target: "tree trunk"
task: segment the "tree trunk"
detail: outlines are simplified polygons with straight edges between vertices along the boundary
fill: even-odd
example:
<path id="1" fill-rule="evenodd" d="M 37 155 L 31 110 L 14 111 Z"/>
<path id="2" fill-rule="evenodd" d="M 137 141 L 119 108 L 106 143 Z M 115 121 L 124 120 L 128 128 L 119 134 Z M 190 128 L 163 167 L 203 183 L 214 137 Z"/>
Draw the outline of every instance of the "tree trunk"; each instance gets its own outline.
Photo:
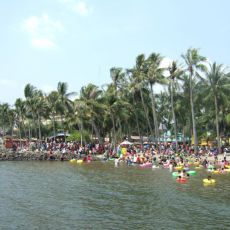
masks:
<path id="1" fill-rule="evenodd" d="M 92 125 L 92 126 L 95 132 L 99 142 L 99 144 L 102 144 L 102 142 L 101 138 L 100 133 L 96 125 L 94 120 L 91 121 Z"/>
<path id="2" fill-rule="evenodd" d="M 39 136 L 38 134 L 39 138 L 39 141 L 41 141 L 41 123 L 39 113 L 38 116 L 38 124 Z"/>
<path id="3" fill-rule="evenodd" d="M 177 128 L 176 119 L 174 107 L 174 86 L 172 78 L 171 81 L 171 107 L 172 111 L 173 121 L 174 125 L 173 123 L 175 136 L 176 148 L 176 152 L 178 152 L 178 145 L 177 132 Z"/>
<path id="4" fill-rule="evenodd" d="M 114 148 L 116 145 L 116 137 L 115 124 L 115 120 L 113 115 L 111 111 L 110 110 L 110 114 L 113 126 L 113 136 L 114 144 Z"/>
<path id="5" fill-rule="evenodd" d="M 140 128 L 140 127 L 137 114 L 136 107 L 134 106 L 134 113 L 137 126 L 138 134 L 140 138 L 141 142 L 141 147 L 143 147 L 143 139 L 141 135 Z M 133 98 L 133 106 L 134 104 L 135 106 L 135 101 L 134 94 L 132 94 Z"/>
<path id="6" fill-rule="evenodd" d="M 153 132 L 150 122 L 147 111 L 144 101 L 142 90 L 140 88 L 140 92 L 142 104 L 144 109 L 144 113 L 146 118 L 150 133 L 151 133 L 151 136 L 153 136 Z"/>
<path id="7" fill-rule="evenodd" d="M 191 72 L 189 77 L 190 81 L 190 104 L 191 108 L 192 122 L 193 133 L 194 141 L 194 153 L 197 154 L 198 150 L 198 143 L 197 134 L 196 127 L 195 114 L 194 110 L 193 95 L 192 80 L 192 75 Z"/>
<path id="8" fill-rule="evenodd" d="M 218 108 L 217 97 L 215 96 L 214 100 L 215 98 L 215 109 L 216 123 L 216 132 L 217 136 L 218 150 L 219 155 L 221 152 L 221 148 L 220 137 L 219 128 L 218 113 Z"/>
<path id="9" fill-rule="evenodd" d="M 61 113 L 61 126 L 64 133 L 64 126 L 63 115 Z"/>
<path id="10" fill-rule="evenodd" d="M 35 115 L 32 113 L 33 124 L 35 125 L 34 130 L 34 136 L 37 137 L 38 137 L 37 129 L 35 123 L 36 125 L 35 120 Z M 31 125 L 31 135 L 33 138 L 33 128 Z"/>
<path id="11" fill-rule="evenodd" d="M 12 121 L 11 128 L 11 135 L 13 138 L 14 126 L 13 122 Z"/>
<path id="12" fill-rule="evenodd" d="M 183 126 L 182 130 L 183 142 L 183 146 L 187 145 L 186 144 L 185 130 L 185 126 Z"/>
<path id="13" fill-rule="evenodd" d="M 22 139 L 21 132 L 21 128 L 20 119 L 19 122 L 18 126 L 20 127 L 18 127 L 19 133 L 20 143 L 19 141 L 20 145 L 20 150 L 22 146 L 21 139 Z"/>
<path id="14" fill-rule="evenodd" d="M 151 98 L 152 110 L 154 123 L 154 127 L 156 140 L 156 145 L 158 145 L 159 139 L 159 129 L 157 117 L 156 110 L 155 96 L 153 90 L 153 86 L 154 85 L 150 84 L 151 92 Z"/>
<path id="15" fill-rule="evenodd" d="M 29 141 L 31 141 L 31 135 L 30 122 L 29 122 L 28 126 L 29 130 L 28 128 Z"/>
<path id="16" fill-rule="evenodd" d="M 3 138 L 5 135 L 5 129 L 4 120 L 3 123 Z"/>
<path id="17" fill-rule="evenodd" d="M 53 114 L 52 117 L 53 129 L 53 133 L 54 137 L 56 137 L 56 133 L 55 120 L 55 116 Z"/>
<path id="18" fill-rule="evenodd" d="M 119 139 L 122 138 L 122 127 L 120 118 L 118 116 L 118 122 L 119 128 L 118 137 Z"/>

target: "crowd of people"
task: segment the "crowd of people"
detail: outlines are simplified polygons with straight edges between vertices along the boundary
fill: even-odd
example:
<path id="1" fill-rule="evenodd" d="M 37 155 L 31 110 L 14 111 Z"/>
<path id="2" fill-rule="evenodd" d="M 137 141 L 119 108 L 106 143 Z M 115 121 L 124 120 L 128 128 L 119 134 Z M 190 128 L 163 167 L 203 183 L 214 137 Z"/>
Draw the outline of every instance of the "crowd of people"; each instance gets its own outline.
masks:
<path id="1" fill-rule="evenodd" d="M 113 144 L 109 143 L 100 144 L 96 143 L 90 143 L 82 145 L 79 143 L 74 141 L 70 142 L 65 141 L 57 142 L 53 140 L 47 141 L 28 141 L 23 143 L 14 143 L 12 147 L 13 153 L 26 153 L 30 152 L 35 153 L 46 153 L 46 159 L 54 160 L 56 159 L 67 160 L 75 158 L 79 159 L 85 156 L 90 155 L 94 156 L 99 155 L 103 155 L 103 160 L 107 160 L 112 158 L 117 159 L 120 161 L 125 160 L 128 164 L 135 163 L 139 164 L 144 163 L 154 163 L 157 159 L 160 161 L 165 159 L 165 157 L 170 157 L 175 156 L 176 153 L 179 156 L 190 156 L 195 155 L 194 146 L 187 144 L 180 144 L 176 152 L 175 143 L 160 143 L 156 146 L 155 144 L 137 145 L 120 145 L 114 146 Z M 200 146 L 196 154 L 197 157 L 202 156 L 213 156 L 215 157 L 219 154 L 216 148 L 211 147 L 207 146 Z M 221 153 L 226 153 L 225 149 L 222 147 Z M 123 158 L 125 153 L 125 159 Z"/>

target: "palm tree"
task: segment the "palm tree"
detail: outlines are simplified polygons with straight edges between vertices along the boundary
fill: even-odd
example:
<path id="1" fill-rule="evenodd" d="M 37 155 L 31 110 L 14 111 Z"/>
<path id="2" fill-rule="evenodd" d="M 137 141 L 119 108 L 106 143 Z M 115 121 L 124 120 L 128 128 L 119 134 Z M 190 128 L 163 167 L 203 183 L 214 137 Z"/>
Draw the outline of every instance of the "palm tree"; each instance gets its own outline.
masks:
<path id="1" fill-rule="evenodd" d="M 185 145 L 186 140 L 185 137 L 188 136 L 192 137 L 192 126 L 191 113 L 189 109 L 188 109 L 190 106 L 190 81 L 189 77 L 185 72 L 182 77 L 183 79 L 183 83 L 181 86 L 182 92 L 180 92 L 174 95 L 175 98 L 174 102 L 175 108 L 174 106 L 175 111 L 175 115 L 177 119 L 177 125 L 182 131 L 182 136 L 184 137 L 183 141 Z M 192 87 L 195 87 L 195 84 L 193 80 L 192 85 Z"/>
<path id="2" fill-rule="evenodd" d="M 146 87 L 146 83 L 145 79 L 147 71 L 146 64 L 145 55 L 143 54 L 141 54 L 137 56 L 136 60 L 136 64 L 133 69 L 128 69 L 127 72 L 129 76 L 129 81 L 130 79 L 131 84 L 135 84 L 135 85 L 138 89 L 140 93 L 141 100 L 144 111 L 145 117 L 151 136 L 153 136 L 153 132 L 151 124 L 149 117 L 149 113 L 148 108 L 145 102 L 144 95 L 144 91 L 148 90 Z"/>
<path id="3" fill-rule="evenodd" d="M 140 114 L 140 110 L 139 113 L 138 112 L 138 105 L 137 101 L 138 103 L 137 97 L 135 97 L 136 93 L 137 95 L 139 91 L 135 83 L 134 82 L 130 82 L 129 84 L 127 83 L 126 87 L 126 91 L 130 93 L 131 95 L 131 102 L 130 104 L 132 107 L 133 112 L 135 117 L 135 121 L 138 133 L 138 137 L 139 135 L 141 142 L 142 147 L 143 145 L 143 140 L 141 132 L 139 118 L 138 114 L 139 114 Z"/>
<path id="4" fill-rule="evenodd" d="M 155 134 L 156 140 L 156 144 L 159 140 L 159 128 L 156 110 L 156 106 L 154 90 L 154 85 L 158 83 L 161 84 L 166 84 L 167 81 L 166 80 L 163 74 L 164 68 L 161 68 L 160 65 L 163 58 L 157 53 L 152 53 L 148 58 L 146 61 L 147 65 L 147 70 L 146 79 L 150 87 L 151 95 L 150 93 L 151 101 L 152 113 L 153 117 Z"/>
<path id="5" fill-rule="evenodd" d="M 59 95 L 57 91 L 52 91 L 46 98 L 47 104 L 49 105 L 47 105 L 49 109 L 49 113 L 51 117 L 53 129 L 53 135 L 56 136 L 56 124 L 55 126 L 56 121 L 55 117 L 57 116 L 57 112 L 59 103 Z"/>
<path id="6" fill-rule="evenodd" d="M 22 126 L 24 126 L 24 120 L 26 112 L 25 100 L 24 102 L 21 98 L 17 98 L 15 102 L 15 113 L 16 111 L 18 125 L 19 135 L 20 141 L 22 138 Z M 21 145 L 21 140 L 20 142 L 20 147 Z"/>
<path id="7" fill-rule="evenodd" d="M 204 64 L 204 63 L 206 60 L 206 58 L 200 55 L 199 54 L 197 49 L 188 49 L 186 53 L 187 54 L 182 55 L 182 57 L 184 60 L 187 66 L 187 70 L 189 74 L 190 90 L 190 102 L 191 110 L 192 122 L 194 141 L 194 149 L 196 154 L 197 152 L 198 141 L 197 134 L 196 125 L 195 114 L 193 98 L 193 88 L 192 86 L 193 80 L 196 76 L 197 78 L 198 71 L 204 71 L 206 68 Z"/>
<path id="8" fill-rule="evenodd" d="M 5 136 L 7 125 L 8 119 L 7 119 L 10 108 L 10 105 L 7 103 L 3 103 L 1 106 L 0 113 L 1 111 L 1 121 L 3 129 L 3 136 Z"/>
<path id="9" fill-rule="evenodd" d="M 226 75 L 225 72 L 223 65 L 219 65 L 215 62 L 211 65 L 209 65 L 209 69 L 205 74 L 205 78 L 201 79 L 201 84 L 202 94 L 205 101 L 210 102 L 208 101 L 213 101 L 215 110 L 215 118 L 216 132 L 218 147 L 219 152 L 220 154 L 221 148 L 220 140 L 219 119 L 219 108 L 221 99 L 227 101 L 229 97 L 230 93 L 230 76 Z"/>
<path id="10" fill-rule="evenodd" d="M 41 127 L 42 121 L 41 123 L 42 117 L 44 114 L 46 110 L 46 105 L 43 93 L 41 92 L 43 91 L 37 90 L 36 90 L 34 94 L 33 101 L 33 112 L 34 110 L 37 118 L 38 130 L 38 137 L 41 142 L 42 135 L 41 131 Z"/>
<path id="11" fill-rule="evenodd" d="M 114 67 L 110 69 L 110 75 L 113 82 L 110 86 L 114 88 L 115 98 L 116 101 L 120 101 L 121 97 L 123 96 L 123 92 L 122 90 L 125 84 L 125 72 L 123 72 L 122 68 L 121 68 Z M 116 116 L 119 125 L 119 129 L 120 135 L 121 137 L 122 129 L 122 128 L 120 116 Z M 121 111 L 122 109 L 118 110 Z"/>
<path id="12" fill-rule="evenodd" d="M 175 111 L 174 107 L 174 103 L 175 85 L 177 80 L 180 79 L 183 73 L 183 71 L 177 67 L 177 62 L 173 61 L 169 67 L 168 66 L 169 74 L 170 74 L 169 77 L 170 83 L 169 88 L 170 94 L 171 108 L 172 112 L 173 124 L 175 136 L 176 148 L 176 153 L 178 150 L 178 146 L 177 129 L 177 125 Z"/>
<path id="13" fill-rule="evenodd" d="M 83 101 L 79 99 L 75 99 L 73 102 L 72 106 L 73 106 L 72 110 L 73 112 L 69 114 L 67 122 L 68 122 L 69 129 L 75 129 L 77 125 L 81 136 L 80 139 L 80 143 L 82 147 L 83 141 L 83 135 L 84 123 L 83 125 L 85 118 L 85 106 Z"/>
<path id="14" fill-rule="evenodd" d="M 9 126 L 11 130 L 11 136 L 13 137 L 15 125 L 15 122 L 16 114 L 14 109 L 9 109 L 7 115 L 8 120 L 9 122 Z"/>
<path id="15" fill-rule="evenodd" d="M 125 74 L 126 73 L 122 72 L 122 68 L 120 68 L 114 67 L 110 69 L 110 75 L 113 82 L 114 88 L 115 88 L 115 92 L 117 92 L 118 88 L 122 87 L 122 86 L 124 82 Z"/>
<path id="16" fill-rule="evenodd" d="M 92 84 L 88 84 L 87 86 L 81 88 L 80 93 L 80 98 L 79 98 L 81 102 L 84 105 L 85 117 L 86 115 L 85 119 L 88 118 L 91 125 L 96 134 L 97 137 L 100 143 L 103 141 L 100 134 L 100 129 L 99 129 L 101 120 L 102 116 L 102 111 L 103 113 L 104 108 L 103 104 L 100 103 L 100 99 L 102 92 L 96 85 Z"/>
<path id="17" fill-rule="evenodd" d="M 67 111 L 71 110 L 72 106 L 72 101 L 68 98 L 75 95 L 76 94 L 75 92 L 67 93 L 68 88 L 68 84 L 65 82 L 58 82 L 57 90 L 59 95 L 59 99 L 62 107 L 60 111 L 61 115 L 61 121 L 63 132 L 64 130 L 64 123 L 63 118 Z"/>
<path id="18" fill-rule="evenodd" d="M 33 85 L 29 84 L 27 84 L 24 89 L 24 95 L 26 99 L 26 106 L 28 115 L 30 115 L 31 114 L 33 122 L 34 125 L 35 123 L 35 113 L 34 108 L 33 99 L 35 92 L 37 89 Z M 33 136 L 33 130 L 29 120 L 29 127 L 31 127 L 31 136 Z M 35 132 L 36 134 L 36 130 L 35 128 Z M 30 128 L 28 129 L 30 130 Z M 30 133 L 30 131 L 28 132 Z"/>

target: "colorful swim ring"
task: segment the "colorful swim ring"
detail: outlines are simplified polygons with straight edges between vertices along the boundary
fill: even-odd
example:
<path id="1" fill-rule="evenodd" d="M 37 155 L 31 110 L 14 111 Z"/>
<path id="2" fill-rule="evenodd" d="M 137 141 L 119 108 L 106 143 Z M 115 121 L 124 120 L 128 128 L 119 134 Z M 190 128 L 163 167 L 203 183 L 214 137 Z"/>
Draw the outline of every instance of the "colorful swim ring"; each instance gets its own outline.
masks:
<path id="1" fill-rule="evenodd" d="M 196 171 L 192 170 L 186 172 L 190 175 L 195 175 L 196 173 Z"/>
<path id="2" fill-rule="evenodd" d="M 226 172 L 230 172 L 230 168 L 226 169 L 223 170 Z"/>
<path id="3" fill-rule="evenodd" d="M 161 167 L 154 165 L 153 164 L 152 169 L 159 169 Z"/>
<path id="4" fill-rule="evenodd" d="M 215 179 L 209 179 L 211 180 L 207 179 L 203 179 L 203 183 L 206 184 L 214 184 L 216 182 Z"/>
<path id="5" fill-rule="evenodd" d="M 197 166 L 196 165 L 195 169 L 202 169 L 204 167 L 201 165 Z"/>
<path id="6" fill-rule="evenodd" d="M 213 169 L 215 167 L 213 165 L 209 165 L 208 168 L 209 169 Z"/>
<path id="7" fill-rule="evenodd" d="M 72 163 L 76 163 L 78 161 L 76 159 L 72 159 L 68 162 Z"/>
<path id="8" fill-rule="evenodd" d="M 218 170 L 212 170 L 212 173 L 215 174 L 220 174 L 220 171 Z"/>
<path id="9" fill-rule="evenodd" d="M 77 163 L 83 163 L 83 160 L 77 160 Z"/>
<path id="10" fill-rule="evenodd" d="M 177 177 L 179 176 L 179 173 L 178 172 L 174 172 L 173 171 L 172 176 Z"/>
<path id="11" fill-rule="evenodd" d="M 184 168 L 182 166 L 178 166 L 173 168 L 176 170 L 182 170 Z"/>
<path id="12" fill-rule="evenodd" d="M 230 169 L 230 165 L 225 165 L 224 167 L 228 169 Z"/>
<path id="13" fill-rule="evenodd" d="M 169 164 L 163 164 L 164 169 L 165 168 L 169 168 Z"/>
<path id="14" fill-rule="evenodd" d="M 145 164 L 141 164 L 140 167 L 145 168 L 147 168 L 152 167 L 152 163 L 143 163 Z"/>
<path id="15" fill-rule="evenodd" d="M 187 179 L 185 178 L 177 178 L 176 181 L 180 183 L 186 183 L 187 181 Z"/>

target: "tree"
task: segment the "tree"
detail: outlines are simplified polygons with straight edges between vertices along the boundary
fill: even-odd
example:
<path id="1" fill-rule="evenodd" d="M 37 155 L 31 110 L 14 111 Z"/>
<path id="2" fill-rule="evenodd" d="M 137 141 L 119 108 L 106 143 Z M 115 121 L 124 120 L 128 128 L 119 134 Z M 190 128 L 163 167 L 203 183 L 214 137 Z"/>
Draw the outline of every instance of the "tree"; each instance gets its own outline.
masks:
<path id="1" fill-rule="evenodd" d="M 163 74 L 164 68 L 161 68 L 160 66 L 162 59 L 162 57 L 157 53 L 152 53 L 148 58 L 146 61 L 147 65 L 147 70 L 146 79 L 150 87 L 150 89 L 151 95 L 150 93 L 151 101 L 152 113 L 153 117 L 155 134 L 156 142 L 160 141 L 159 140 L 159 127 L 157 115 L 156 110 L 156 106 L 154 90 L 154 85 L 158 83 L 161 84 L 166 84 L 167 81 L 166 80 Z"/>
<path id="2" fill-rule="evenodd" d="M 220 135 L 219 124 L 219 108 L 221 100 L 227 101 L 229 99 L 230 91 L 230 76 L 228 76 L 225 72 L 223 65 L 219 65 L 215 62 L 211 65 L 210 63 L 208 71 L 205 74 L 205 78 L 202 78 L 201 83 L 200 89 L 202 90 L 202 93 L 204 101 L 208 102 L 212 101 L 214 105 L 215 111 L 215 117 L 216 133 L 218 146 L 219 154 L 221 151 Z"/>
<path id="3" fill-rule="evenodd" d="M 147 68 L 146 64 L 145 55 L 143 54 L 141 54 L 137 56 L 136 60 L 136 64 L 132 69 L 128 69 L 127 72 L 129 75 L 130 82 L 133 84 L 135 84 L 135 87 L 137 87 L 140 93 L 141 100 L 144 111 L 145 118 L 147 122 L 147 123 L 151 136 L 153 136 L 153 131 L 149 117 L 149 113 L 148 108 L 145 102 L 144 95 L 144 91 L 147 91 L 145 77 L 146 79 Z"/>
<path id="4" fill-rule="evenodd" d="M 49 107 L 49 115 L 50 113 L 53 129 L 53 135 L 56 136 L 56 118 L 58 109 L 59 101 L 59 95 L 57 91 L 52 91 L 46 98 L 48 109 Z"/>
<path id="5" fill-rule="evenodd" d="M 22 135 L 22 126 L 24 125 L 24 121 L 26 113 L 26 108 L 25 103 L 21 98 L 17 98 L 15 102 L 15 110 L 17 119 L 16 119 L 17 121 L 19 133 L 19 137 L 21 141 Z M 21 147 L 21 143 L 20 141 L 20 145 Z"/>
<path id="6" fill-rule="evenodd" d="M 173 122 L 174 131 L 175 135 L 176 149 L 176 153 L 178 150 L 178 140 L 177 133 L 178 135 L 177 128 L 177 123 L 174 106 L 174 96 L 175 92 L 176 82 L 179 78 L 180 80 L 183 73 L 183 71 L 182 70 L 178 68 L 177 62 L 173 61 L 169 67 L 168 66 L 169 74 L 169 87 L 170 97 L 171 107 Z"/>
<path id="7" fill-rule="evenodd" d="M 198 71 L 205 71 L 206 69 L 204 63 L 206 60 L 206 58 L 200 55 L 197 49 L 188 49 L 185 55 L 184 53 L 182 56 L 187 66 L 187 70 L 189 74 L 190 90 L 190 104 L 191 110 L 192 122 L 194 141 L 194 148 L 196 154 L 197 152 L 198 141 L 197 134 L 196 125 L 195 114 L 193 98 L 193 80 L 196 76 L 197 78 Z"/>
<path id="8" fill-rule="evenodd" d="M 103 104 L 100 103 L 100 99 L 102 92 L 103 91 L 99 89 L 99 87 L 93 84 L 89 84 L 86 86 L 81 88 L 80 93 L 80 100 L 83 105 L 83 109 L 85 114 L 85 119 L 88 119 L 92 127 L 95 132 L 98 139 L 101 144 L 103 140 L 101 138 L 100 131 L 99 127 L 101 126 L 96 124 L 101 122 L 101 115 L 104 108 Z"/>
<path id="9" fill-rule="evenodd" d="M 36 89 L 37 88 L 30 84 L 27 84 L 24 89 L 24 95 L 26 99 L 26 104 L 27 116 L 31 114 L 33 122 L 34 125 L 35 123 L 35 113 L 34 108 L 33 99 Z M 30 120 L 28 120 L 29 122 L 29 128 L 30 126 L 31 128 L 31 136 L 33 136 L 33 132 L 32 125 L 30 122 Z M 30 128 L 29 129 L 29 134 L 30 132 Z M 34 129 L 35 131 L 36 134 L 36 129 Z"/>
<path id="10" fill-rule="evenodd" d="M 66 113 L 70 110 L 71 110 L 72 106 L 72 101 L 68 98 L 77 94 L 75 92 L 67 93 L 68 89 L 68 84 L 65 82 L 58 82 L 57 91 L 58 91 L 59 99 L 61 106 L 60 111 L 61 117 L 61 121 L 63 132 L 64 130 L 64 122 L 63 118 Z"/>
<path id="11" fill-rule="evenodd" d="M 3 136 L 5 136 L 6 132 L 7 125 L 8 121 L 8 119 L 7 119 L 10 108 L 10 105 L 7 103 L 3 103 L 0 108 L 1 120 L 2 125 L 3 129 Z"/>

